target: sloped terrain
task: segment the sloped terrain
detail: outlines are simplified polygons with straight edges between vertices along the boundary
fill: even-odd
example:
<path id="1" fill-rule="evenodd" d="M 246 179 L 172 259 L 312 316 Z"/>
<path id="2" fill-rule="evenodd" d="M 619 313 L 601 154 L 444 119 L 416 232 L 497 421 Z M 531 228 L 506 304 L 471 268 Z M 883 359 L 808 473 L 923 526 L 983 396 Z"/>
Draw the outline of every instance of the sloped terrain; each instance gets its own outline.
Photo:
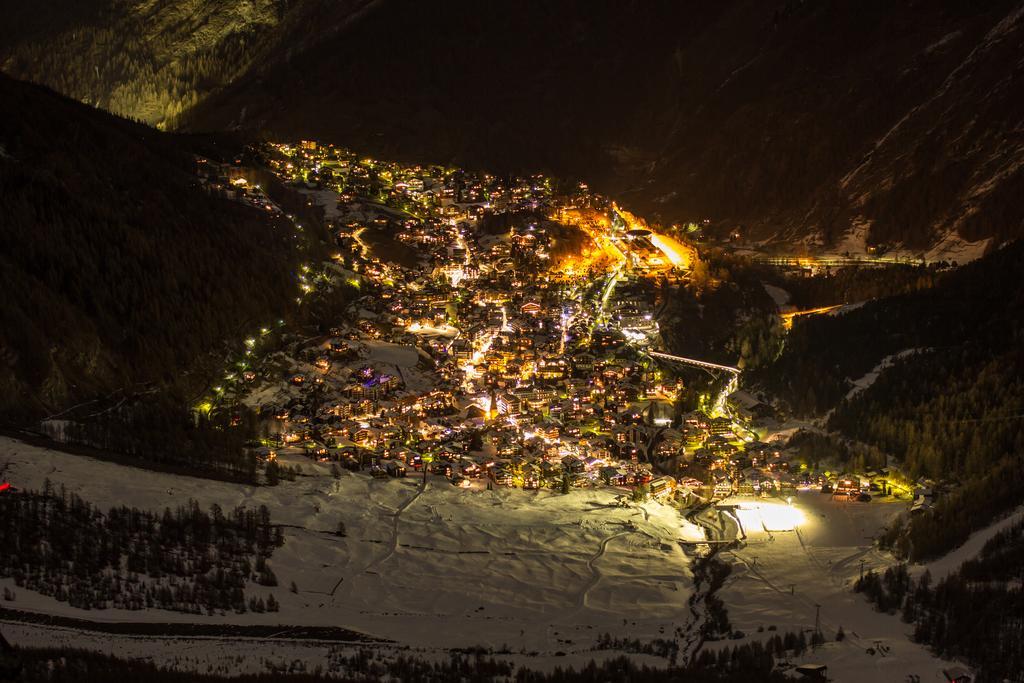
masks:
<path id="1" fill-rule="evenodd" d="M 289 240 L 290 230 L 252 208 L 211 195 L 200 189 L 191 142 L 84 106 L 39 87 L 0 76 L 0 221 L 0 418 L 5 423 L 55 411 L 76 401 L 145 384 L 202 388 L 204 378 L 183 376 L 201 356 L 222 348 L 221 342 L 239 334 L 240 325 L 286 314 L 294 302 L 296 250 Z"/>
<path id="2" fill-rule="evenodd" d="M 472 491 L 459 490 L 433 475 L 424 490 L 418 478 L 380 481 L 361 474 L 331 478 L 328 466 L 312 463 L 301 454 L 281 454 L 283 459 L 302 464 L 307 475 L 277 487 L 254 487 L 127 468 L 0 438 L 0 458 L 11 466 L 7 474 L 25 490 L 41 490 L 46 479 L 99 506 L 130 505 L 158 511 L 194 500 L 202 507 L 266 506 L 285 527 L 285 544 L 269 559 L 279 583 L 274 590 L 281 612 L 195 616 L 160 610 L 104 609 L 99 620 L 109 622 L 191 622 L 346 627 L 373 636 L 427 648 L 511 645 L 516 651 L 580 650 L 582 663 L 595 656 L 591 644 L 601 632 L 651 638 L 673 630 L 675 623 L 688 617 L 687 600 L 694 593 L 689 561 L 676 542 L 680 535 L 697 533 L 670 506 L 621 507 L 610 490 L 575 491 L 565 496 L 553 492 L 489 491 L 481 481 Z M 55 599 L 21 590 L 15 608 L 55 615 L 82 616 L 80 611 Z M 336 536 L 339 521 L 346 527 L 346 536 Z M 255 658 L 233 666 L 259 666 Z M 0 587 L 13 587 L 14 580 L 3 578 Z"/>
<path id="3" fill-rule="evenodd" d="M 515 5 L 454 2 L 438 6 L 383 2 L 315 47 L 256 68 L 185 118 L 196 129 L 240 125 L 273 135 L 324 137 L 392 156 L 415 156 L 502 168 L 539 168 L 591 180 L 647 213 L 668 220 L 711 218 L 728 226 L 743 225 L 750 236 L 838 243 L 856 227 L 852 248 L 881 243 L 924 249 L 954 229 L 970 240 L 1021 234 L 1020 175 L 1024 21 L 1021 3 L 784 3 L 780 5 L 738 1 L 711 6 L 677 3 Z"/>
<path id="4" fill-rule="evenodd" d="M 11 43 L 0 54 L 4 70 L 11 75 L 42 82 L 71 97 L 153 125 L 167 126 L 184 110 L 243 72 L 258 49 L 271 35 L 289 4 L 284 0 L 244 0 L 240 2 L 195 0 L 168 3 L 149 0 L 108 0 L 94 3 L 56 2 L 45 22 L 12 2 L 15 20 L 25 27 L 25 33 L 4 35 Z M 56 15 L 68 13 L 76 20 L 61 20 Z"/>
<path id="5" fill-rule="evenodd" d="M 710 218 L 724 228 L 742 227 L 746 237 L 826 244 L 854 252 L 878 244 L 924 250 L 942 241 L 1001 239 L 1022 234 L 1021 188 L 1024 4 L 1017 0 L 986 3 L 836 2 L 732 0 L 728 2 L 514 3 L 281 0 L 153 3 L 109 0 L 98 17 L 63 19 L 51 33 L 28 30 L 1 53 L 7 71 L 48 83 L 68 94 L 149 121 L 206 130 L 236 127 L 276 137 L 317 137 L 390 157 L 445 161 L 496 169 L 530 169 L 586 179 L 644 212 L 668 221 Z M 36 21 L 16 15 L 31 30 Z"/>
<path id="6" fill-rule="evenodd" d="M 941 497 L 933 513 L 914 517 L 906 535 L 896 528 L 889 543 L 918 560 L 938 556 L 965 540 L 973 530 L 983 527 L 995 516 L 1024 502 L 1024 471 L 1019 454 L 1024 447 L 1024 433 L 1020 428 L 1024 406 L 1024 354 L 1021 349 L 1024 296 L 1020 281 L 1024 242 L 1018 241 L 968 265 L 945 274 L 934 287 L 870 302 L 835 315 L 814 316 L 796 320 L 781 355 L 772 365 L 757 372 L 757 380 L 800 416 L 829 414 L 827 427 L 893 457 L 909 478 L 926 477 L 952 484 L 951 492 Z"/>

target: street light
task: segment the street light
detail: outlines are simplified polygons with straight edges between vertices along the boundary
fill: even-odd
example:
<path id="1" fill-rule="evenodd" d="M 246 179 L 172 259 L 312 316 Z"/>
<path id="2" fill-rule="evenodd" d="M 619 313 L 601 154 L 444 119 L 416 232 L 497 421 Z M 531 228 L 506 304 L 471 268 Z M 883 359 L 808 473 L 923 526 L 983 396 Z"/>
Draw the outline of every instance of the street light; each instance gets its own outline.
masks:
<path id="1" fill-rule="evenodd" d="M 423 469 L 423 487 L 425 488 L 427 480 L 427 472 L 429 465 L 433 460 L 433 456 L 428 454 L 424 454 L 421 458 L 422 465 Z"/>

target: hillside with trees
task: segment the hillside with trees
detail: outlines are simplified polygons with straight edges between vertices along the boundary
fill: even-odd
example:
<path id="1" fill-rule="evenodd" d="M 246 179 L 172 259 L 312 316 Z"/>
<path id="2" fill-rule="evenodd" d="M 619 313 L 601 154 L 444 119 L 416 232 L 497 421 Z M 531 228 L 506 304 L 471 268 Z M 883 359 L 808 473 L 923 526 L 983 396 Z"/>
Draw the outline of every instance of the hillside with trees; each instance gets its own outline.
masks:
<path id="1" fill-rule="evenodd" d="M 762 379 L 774 394 L 781 397 L 795 415 L 819 415 L 838 405 L 852 388 L 852 381 L 864 376 L 886 357 L 916 349 L 902 361 L 907 366 L 943 365 L 958 373 L 965 362 L 973 368 L 966 376 L 975 376 L 981 362 L 1016 350 L 1022 333 L 1020 315 L 1024 308 L 1024 289 L 1020 286 L 1019 273 L 1024 261 L 1024 243 L 1018 241 L 978 261 L 958 269 L 929 274 L 929 285 L 897 296 L 881 298 L 832 315 L 807 316 L 796 319 L 779 357 Z M 881 392 L 873 386 L 858 396 L 862 402 Z M 952 362 L 952 356 L 963 358 L 961 363 Z M 955 417 L 982 417 L 975 414 Z"/>
<path id="2" fill-rule="evenodd" d="M 50 2 L 62 11 L 78 15 L 76 22 L 48 21 L 51 32 L 44 41 L 26 40 L 26 34 L 11 35 L 8 49 L 0 51 L 4 71 L 13 76 L 35 80 L 74 98 L 118 114 L 165 127 L 183 111 L 245 71 L 258 47 L 279 21 L 288 4 L 287 0 L 257 0 L 239 3 L 196 1 L 157 3 L 106 0 L 87 3 Z M 22 25 L 28 24 L 30 37 L 36 18 L 21 16 Z M 89 11 L 73 6 L 89 6 Z"/>
<path id="3" fill-rule="evenodd" d="M 160 609 L 196 614 L 234 613 L 276 611 L 279 605 L 271 592 L 253 591 L 251 584 L 267 587 L 277 586 L 277 578 L 266 561 L 284 541 L 280 528 L 272 525 L 268 509 L 251 510 L 240 508 L 226 514 L 216 505 L 207 514 L 192 501 L 174 511 L 166 509 L 162 515 L 123 506 L 102 512 L 73 494 L 51 489 L 48 480 L 42 492 L 21 492 L 0 496 L 0 544 L 5 550 L 0 560 L 0 577 L 13 578 L 17 588 L 46 595 L 83 610 L 121 609 L 125 610 Z M 17 590 L 4 589 L 3 598 L 10 605 L 17 605 Z"/>
<path id="4" fill-rule="evenodd" d="M 795 414 L 803 416 L 830 414 L 828 427 L 861 444 L 894 457 L 907 476 L 946 482 L 950 488 L 930 513 L 917 516 L 895 535 L 892 545 L 915 560 L 940 555 L 964 541 L 971 531 L 987 524 L 994 516 L 1024 501 L 1024 466 L 1019 455 L 1024 451 L 1024 350 L 1024 289 L 1019 281 L 1024 263 L 1024 243 L 1016 242 L 962 268 L 935 274 L 935 286 L 873 301 L 841 314 L 797 318 L 780 356 L 770 367 L 757 371 L 757 379 Z M 851 393 L 852 382 L 879 368 L 885 360 L 890 363 L 866 389 Z"/>
<path id="5" fill-rule="evenodd" d="M 1021 620 L 1024 609 L 1024 593 L 1021 588 L 1022 568 L 1024 561 L 1024 524 L 1018 523 L 991 537 L 976 557 L 966 561 L 958 571 L 937 581 L 926 571 L 915 579 L 910 576 L 905 565 L 897 565 L 880 575 L 870 571 L 856 583 L 855 590 L 864 593 L 878 609 L 892 613 L 901 612 L 903 621 L 914 625 L 914 640 L 927 644 L 942 657 L 967 659 L 977 668 L 979 683 L 990 681 L 1019 681 L 1024 670 L 1024 625 Z"/>
<path id="6" fill-rule="evenodd" d="M 213 368 L 222 362 L 224 343 L 269 320 L 288 317 L 295 306 L 295 275 L 307 245 L 295 243 L 288 221 L 204 190 L 196 174 L 196 154 L 233 156 L 237 148 L 222 141 L 168 135 L 63 98 L 43 88 L 0 77 L 0 206 L 0 241 L 0 423 L 19 425 L 84 401 L 113 396 L 118 399 L 156 390 L 171 391 L 183 401 L 205 387 Z"/>

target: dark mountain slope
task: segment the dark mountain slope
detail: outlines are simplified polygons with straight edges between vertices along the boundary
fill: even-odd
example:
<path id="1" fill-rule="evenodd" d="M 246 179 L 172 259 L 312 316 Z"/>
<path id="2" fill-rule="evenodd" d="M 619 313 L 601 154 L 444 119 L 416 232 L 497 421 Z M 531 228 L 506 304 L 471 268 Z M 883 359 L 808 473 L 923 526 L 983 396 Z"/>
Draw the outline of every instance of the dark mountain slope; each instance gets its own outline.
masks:
<path id="1" fill-rule="evenodd" d="M 931 514 L 915 518 L 901 547 L 918 559 L 939 555 L 965 540 L 971 531 L 988 523 L 996 515 L 1024 501 L 1024 365 L 1024 290 L 1019 279 L 1024 265 L 1024 242 L 1017 241 L 943 277 L 933 288 L 874 301 L 838 316 L 816 316 L 796 320 L 779 359 L 755 379 L 791 405 L 798 414 L 821 414 L 831 409 L 828 427 L 897 459 L 910 477 L 924 476 L 957 484 Z M 888 357 L 891 362 L 868 387 L 847 397 L 854 380 L 864 377 Z"/>
<path id="2" fill-rule="evenodd" d="M 0 77 L 0 238 L 0 418 L 7 422 L 38 416 L 99 394 L 149 383 L 195 391 L 206 382 L 202 374 L 185 375 L 203 354 L 218 353 L 222 340 L 238 337 L 242 324 L 254 325 L 285 315 L 294 299 L 296 251 L 287 238 L 292 232 L 254 209 L 212 196 L 199 188 L 191 140 L 167 135 L 66 99 L 40 87 Z"/>
<path id="3" fill-rule="evenodd" d="M 1019 0 L 980 2 L 737 0 L 715 3 L 633 0 L 618 3 L 575 0 L 552 2 L 253 0 L 244 3 L 179 1 L 154 5 L 136 0 L 105 0 L 102 11 L 75 22 L 62 21 L 49 36 L 32 30 L 0 52 L 4 69 L 151 122 L 178 122 L 196 131 L 238 126 L 279 138 L 317 137 L 385 156 L 456 162 L 493 169 L 540 170 L 587 179 L 650 215 L 672 220 L 711 218 L 726 226 L 745 225 L 751 234 L 790 240 L 812 236 L 834 244 L 855 227 L 851 248 L 870 243 L 899 243 L 923 249 L 956 229 L 967 239 L 1024 235 L 1021 204 L 1024 109 L 1024 4 Z"/>
<path id="4" fill-rule="evenodd" d="M 382 2 L 314 47 L 259 62 L 241 79 L 199 106 L 186 120 L 197 129 L 240 124 L 275 136 L 321 136 L 388 155 L 419 156 L 493 167 L 538 168 L 589 179 L 641 208 L 671 220 L 708 217 L 797 238 L 813 233 L 833 242 L 854 225 L 862 239 L 924 247 L 955 228 L 968 238 L 1020 236 L 1024 211 L 1015 198 L 1022 188 L 1024 101 L 1024 9 L 1020 2 L 964 3 L 879 2 L 764 2 L 736 0 L 723 3 L 638 2 L 480 3 L 464 1 L 429 3 Z"/>
<path id="5" fill-rule="evenodd" d="M 821 414 L 836 406 L 853 386 L 850 382 L 868 374 L 883 358 L 911 349 L 930 350 L 903 363 L 908 365 L 928 357 L 964 354 L 967 358 L 982 362 L 1009 354 L 1020 354 L 1024 340 L 1024 289 L 1019 281 L 1024 264 L 1024 242 L 1017 241 L 967 266 L 945 273 L 934 287 L 906 294 L 874 300 L 840 315 L 810 316 L 796 319 L 781 355 L 767 371 L 767 382 L 773 393 L 785 398 L 798 415 Z M 949 363 L 954 369 L 970 366 L 965 363 Z M 876 393 L 873 387 L 861 396 Z"/>
<path id="6" fill-rule="evenodd" d="M 8 21 L 0 29 L 0 67 L 11 75 L 41 82 L 69 96 L 161 128 L 171 127 L 180 113 L 241 75 L 256 60 L 261 60 L 274 51 L 303 49 L 307 32 L 296 24 L 324 26 L 324 10 L 329 8 L 332 16 L 345 18 L 370 0 L 348 0 L 326 3 L 291 0 L 179 0 L 153 3 L 146 0 L 50 0 L 41 7 L 10 0 L 0 0 L 0 9 Z M 285 47 L 279 43 L 282 38 L 289 39 Z"/>

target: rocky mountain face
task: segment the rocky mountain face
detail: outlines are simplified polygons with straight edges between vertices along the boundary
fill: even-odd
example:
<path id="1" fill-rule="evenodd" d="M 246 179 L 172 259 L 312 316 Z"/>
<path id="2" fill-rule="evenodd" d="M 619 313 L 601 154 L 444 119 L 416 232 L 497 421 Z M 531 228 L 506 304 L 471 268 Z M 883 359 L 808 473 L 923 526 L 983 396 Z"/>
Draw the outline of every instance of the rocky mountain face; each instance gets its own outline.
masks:
<path id="1" fill-rule="evenodd" d="M 273 137 L 317 137 L 379 154 L 510 170 L 543 170 L 589 181 L 642 212 L 669 221 L 707 219 L 747 237 L 854 250 L 876 243 L 922 250 L 963 239 L 1004 241 L 1024 233 L 1022 204 L 1024 143 L 1024 4 L 1019 0 L 983 2 L 740 0 L 710 3 L 640 1 L 531 3 L 452 0 L 441 2 L 270 0 L 159 3 L 109 0 L 99 16 L 63 23 L 58 40 L 36 31 L 5 50 L 4 69 L 49 83 L 74 96 L 152 121 L 197 130 L 236 128 Z M 119 79 L 87 77 L 124 53 L 141 63 L 155 54 L 163 68 L 125 72 Z M 129 50 L 103 36 L 131 34 Z M 158 96 L 122 97 L 141 88 Z"/>

